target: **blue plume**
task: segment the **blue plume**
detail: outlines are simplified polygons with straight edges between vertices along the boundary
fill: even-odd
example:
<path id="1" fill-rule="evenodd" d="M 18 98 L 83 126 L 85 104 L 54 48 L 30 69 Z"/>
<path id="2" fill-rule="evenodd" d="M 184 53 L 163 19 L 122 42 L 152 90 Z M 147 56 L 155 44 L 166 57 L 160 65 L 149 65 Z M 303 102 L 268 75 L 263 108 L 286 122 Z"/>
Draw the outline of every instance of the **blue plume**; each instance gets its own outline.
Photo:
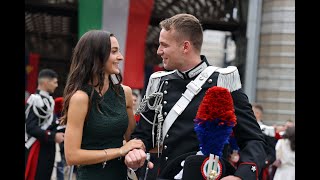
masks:
<path id="1" fill-rule="evenodd" d="M 238 150 L 241 148 L 239 148 L 235 137 L 234 136 L 230 136 L 229 142 L 230 144 L 231 149 L 234 150 Z"/>
<path id="2" fill-rule="evenodd" d="M 229 124 L 229 125 L 223 121 L 217 118 L 218 119 L 211 120 L 207 120 L 203 121 L 200 119 L 195 119 L 195 124 L 194 129 L 197 135 L 199 142 L 200 149 L 203 154 L 207 156 L 211 153 L 220 156 L 222 156 L 223 149 L 225 144 L 227 144 L 231 133 L 232 132 L 233 124 Z"/>

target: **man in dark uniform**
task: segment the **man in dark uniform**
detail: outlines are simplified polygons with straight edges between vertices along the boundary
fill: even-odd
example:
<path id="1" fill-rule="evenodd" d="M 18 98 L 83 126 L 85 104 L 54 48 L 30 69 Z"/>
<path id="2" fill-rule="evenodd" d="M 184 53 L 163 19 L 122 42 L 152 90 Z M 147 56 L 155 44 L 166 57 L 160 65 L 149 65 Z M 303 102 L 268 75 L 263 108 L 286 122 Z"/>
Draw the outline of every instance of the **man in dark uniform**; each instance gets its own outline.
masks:
<path id="1" fill-rule="evenodd" d="M 138 111 L 141 116 L 140 122 L 131 137 L 143 140 L 147 152 L 151 149 L 158 148 L 159 154 L 159 169 L 156 170 L 159 179 L 173 179 L 182 169 L 181 162 L 185 160 L 188 156 L 196 154 L 199 149 L 199 142 L 196 134 L 194 130 L 194 120 L 199 106 L 206 92 L 210 87 L 217 86 L 227 88 L 231 93 L 234 105 L 235 112 L 237 119 L 237 124 L 233 129 L 240 151 L 240 161 L 234 174 L 223 178 L 230 179 L 254 180 L 257 179 L 264 162 L 266 155 L 264 148 L 266 144 L 259 126 L 256 121 L 250 104 L 247 97 L 242 90 L 239 74 L 237 68 L 233 66 L 226 68 L 220 68 L 209 66 L 205 56 L 200 55 L 201 47 L 203 40 L 203 31 L 199 20 L 193 16 L 188 14 L 179 14 L 162 21 L 160 24 L 162 28 L 159 39 L 160 44 L 157 53 L 162 57 L 164 66 L 167 72 L 157 72 L 151 75 L 145 95 L 139 106 Z M 142 166 L 146 158 L 145 152 L 140 149 L 134 149 L 127 154 L 125 158 L 125 163 L 129 168 L 136 169 Z M 152 168 L 153 164 L 149 162 L 149 167 Z"/>
<path id="2" fill-rule="evenodd" d="M 58 77 L 55 71 L 48 69 L 44 69 L 39 72 L 38 79 L 38 87 L 36 93 L 31 95 L 27 100 L 26 109 L 25 113 L 26 113 L 25 125 L 26 127 L 26 135 L 25 150 L 26 154 L 25 159 L 25 180 L 50 180 L 53 168 L 55 157 L 55 143 L 61 143 L 64 139 L 64 132 L 57 132 L 58 122 L 53 113 L 54 107 L 54 101 L 51 95 L 58 86 Z"/>

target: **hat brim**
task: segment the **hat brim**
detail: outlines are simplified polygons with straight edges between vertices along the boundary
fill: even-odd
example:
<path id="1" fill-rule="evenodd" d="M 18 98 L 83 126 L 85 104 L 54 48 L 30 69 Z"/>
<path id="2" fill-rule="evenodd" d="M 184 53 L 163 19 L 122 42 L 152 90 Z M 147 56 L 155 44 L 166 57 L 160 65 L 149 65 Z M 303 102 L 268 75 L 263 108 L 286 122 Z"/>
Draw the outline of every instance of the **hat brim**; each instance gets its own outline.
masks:
<path id="1" fill-rule="evenodd" d="M 203 162 L 207 159 L 207 156 L 201 155 L 190 155 L 192 156 L 188 156 L 185 160 L 183 174 L 182 179 L 185 180 L 203 180 L 202 169 Z M 219 179 L 229 175 L 233 175 L 235 172 L 235 168 L 225 159 L 221 157 L 220 157 L 219 161 L 221 165 L 220 167 L 220 171 L 222 171 L 220 176 Z"/>

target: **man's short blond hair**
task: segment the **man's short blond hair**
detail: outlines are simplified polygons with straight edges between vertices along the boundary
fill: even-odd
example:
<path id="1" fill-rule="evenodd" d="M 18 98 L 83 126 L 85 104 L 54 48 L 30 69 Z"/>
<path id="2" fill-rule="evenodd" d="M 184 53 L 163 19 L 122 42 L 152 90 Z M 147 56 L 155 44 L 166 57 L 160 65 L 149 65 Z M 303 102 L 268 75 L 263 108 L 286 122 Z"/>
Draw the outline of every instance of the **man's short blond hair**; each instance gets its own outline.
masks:
<path id="1" fill-rule="evenodd" d="M 190 41 L 197 51 L 200 52 L 203 41 L 203 30 L 199 20 L 194 16 L 190 14 L 178 14 L 171 17 L 160 22 L 160 26 L 167 31 L 174 29 L 176 32 L 178 40 L 186 39 Z"/>

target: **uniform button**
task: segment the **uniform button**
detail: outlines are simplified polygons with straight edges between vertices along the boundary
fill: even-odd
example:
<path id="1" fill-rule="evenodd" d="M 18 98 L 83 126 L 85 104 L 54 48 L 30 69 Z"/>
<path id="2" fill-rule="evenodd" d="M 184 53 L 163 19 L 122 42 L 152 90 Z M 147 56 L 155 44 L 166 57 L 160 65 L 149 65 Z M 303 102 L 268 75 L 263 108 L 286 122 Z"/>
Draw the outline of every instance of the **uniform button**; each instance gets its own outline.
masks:
<path id="1" fill-rule="evenodd" d="M 168 157 L 165 157 L 166 162 L 168 159 Z"/>
<path id="2" fill-rule="evenodd" d="M 164 94 L 167 94 L 167 91 L 165 89 Z"/>
<path id="3" fill-rule="evenodd" d="M 212 79 L 210 79 L 209 78 L 208 83 L 212 83 Z"/>
<path id="4" fill-rule="evenodd" d="M 165 144 L 164 149 L 167 149 L 167 146 Z"/>
<path id="5" fill-rule="evenodd" d="M 170 137 L 169 136 L 169 134 L 166 134 L 166 138 Z"/>
<path id="6" fill-rule="evenodd" d="M 165 81 L 165 85 L 168 85 L 168 81 Z"/>
<path id="7" fill-rule="evenodd" d="M 164 116 L 167 116 L 167 112 L 164 112 Z"/>
<path id="8" fill-rule="evenodd" d="M 162 103 L 167 104 L 167 101 L 165 101 Z"/>

